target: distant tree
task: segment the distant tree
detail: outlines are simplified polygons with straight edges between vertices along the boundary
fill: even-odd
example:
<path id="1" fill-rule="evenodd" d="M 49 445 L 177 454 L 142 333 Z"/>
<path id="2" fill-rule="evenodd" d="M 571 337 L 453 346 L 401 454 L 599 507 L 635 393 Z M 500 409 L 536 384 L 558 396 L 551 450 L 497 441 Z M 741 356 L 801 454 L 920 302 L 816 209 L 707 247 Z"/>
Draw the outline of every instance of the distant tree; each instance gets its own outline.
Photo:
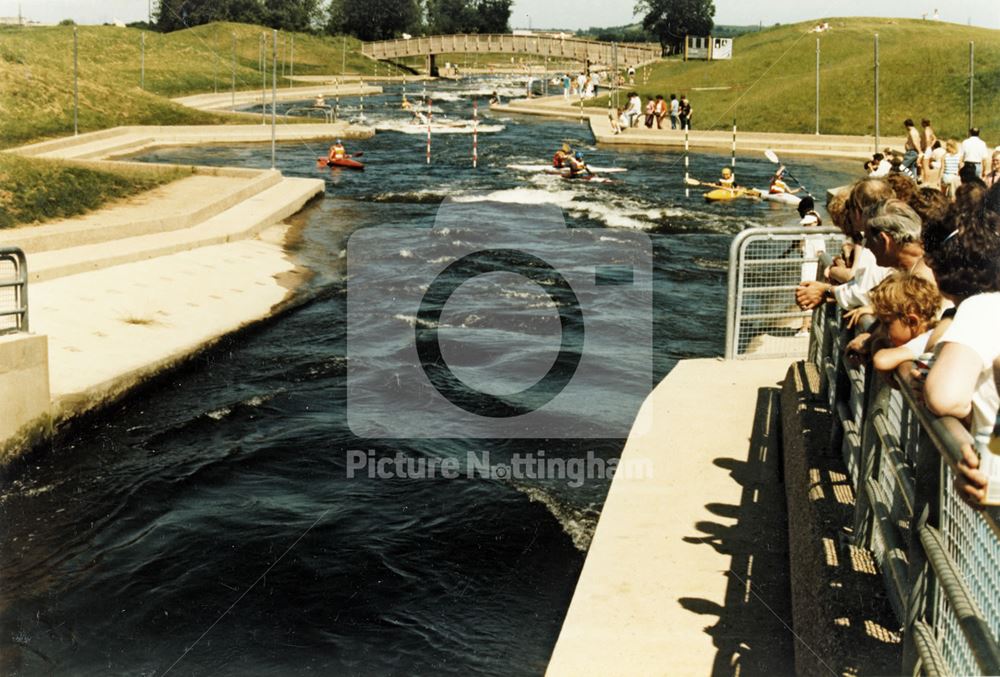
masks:
<path id="1" fill-rule="evenodd" d="M 683 48 L 685 35 L 706 36 L 711 33 L 714 23 L 713 19 L 715 10 L 712 0 L 639 0 L 635 6 L 635 13 L 645 14 L 642 23 L 644 29 L 657 37 L 661 45 L 665 50 L 676 52 Z"/>
<path id="2" fill-rule="evenodd" d="M 217 21 L 225 21 L 257 24 L 288 31 L 310 31 L 322 25 L 321 0 L 160 0 L 156 15 L 156 28 L 165 32 L 182 29 Z"/>
<path id="3" fill-rule="evenodd" d="M 314 30 L 322 25 L 322 16 L 320 0 L 264 0 L 265 18 L 265 25 L 281 30 L 307 32 Z"/>
<path id="4" fill-rule="evenodd" d="M 58 25 L 63 26 L 71 26 L 76 25 L 76 22 L 72 19 L 64 19 L 60 21 Z"/>
<path id="5" fill-rule="evenodd" d="M 427 0 L 427 16 L 428 32 L 436 34 L 477 33 L 507 33 L 511 11 L 512 0 Z"/>
<path id="6" fill-rule="evenodd" d="M 331 0 L 326 25 L 327 32 L 334 34 L 349 34 L 363 40 L 377 40 L 394 38 L 405 32 L 418 33 L 421 23 L 421 8 L 417 0 Z"/>

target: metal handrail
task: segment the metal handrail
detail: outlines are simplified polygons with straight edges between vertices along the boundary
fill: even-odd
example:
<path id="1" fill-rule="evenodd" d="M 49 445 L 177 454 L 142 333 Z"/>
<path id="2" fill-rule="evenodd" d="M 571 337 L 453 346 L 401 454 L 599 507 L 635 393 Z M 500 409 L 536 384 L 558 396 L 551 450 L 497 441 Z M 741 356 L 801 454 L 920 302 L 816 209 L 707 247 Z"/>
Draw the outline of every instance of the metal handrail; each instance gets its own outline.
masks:
<path id="1" fill-rule="evenodd" d="M 0 334 L 29 331 L 28 290 L 28 274 L 26 257 L 23 251 L 17 247 L 0 247 L 0 262 L 7 261 L 13 265 L 15 275 L 9 280 L 0 282 L 0 288 L 14 288 L 15 307 L 11 309 L 0 308 L 0 317 L 15 316 L 15 326 L 5 330 L 0 330 Z"/>
<path id="2" fill-rule="evenodd" d="M 905 633 L 903 672 L 910 674 L 920 665 L 927 675 L 955 673 L 954 666 L 948 666 L 938 642 L 945 642 L 944 629 L 936 629 L 942 610 L 937 608 L 932 593 L 937 589 L 951 608 L 964 645 L 983 674 L 1000 674 L 1000 646 L 936 527 L 947 493 L 956 491 L 942 481 L 940 470 L 942 460 L 957 473 L 963 445 L 974 443 L 971 435 L 956 418 L 933 416 L 919 401 L 909 377 L 893 374 L 889 381 L 850 378 L 838 348 L 849 334 L 836 316 L 828 316 L 834 304 L 822 304 L 814 313 L 810 357 L 824 375 L 824 386 L 845 432 L 849 427 L 861 429 L 861 441 L 854 449 L 844 433 L 844 458 L 857 453 L 861 457 L 853 470 L 858 493 L 854 523 L 856 544 L 874 548 L 870 531 L 858 526 L 868 524 L 879 533 L 883 555 L 882 566 L 889 595 Z M 905 412 L 911 415 L 920 432 L 916 458 L 908 459 L 901 447 L 903 436 L 900 420 L 891 420 L 888 405 L 891 388 L 897 389 Z M 993 538 L 1000 539 L 1000 509 L 990 508 L 976 513 L 985 521 Z M 859 421 L 854 418 L 845 401 L 864 395 L 865 406 Z M 910 529 L 900 529 L 900 517 L 891 515 L 891 505 L 910 515 Z M 879 480 L 884 470 L 893 478 L 893 496 L 889 496 Z M 853 391 L 859 381 L 867 384 L 867 394 Z M 909 459 L 913 464 L 908 478 L 905 465 Z M 818 266 L 830 265 L 821 255 Z M 903 544 L 909 541 L 909 553 L 905 553 Z"/>

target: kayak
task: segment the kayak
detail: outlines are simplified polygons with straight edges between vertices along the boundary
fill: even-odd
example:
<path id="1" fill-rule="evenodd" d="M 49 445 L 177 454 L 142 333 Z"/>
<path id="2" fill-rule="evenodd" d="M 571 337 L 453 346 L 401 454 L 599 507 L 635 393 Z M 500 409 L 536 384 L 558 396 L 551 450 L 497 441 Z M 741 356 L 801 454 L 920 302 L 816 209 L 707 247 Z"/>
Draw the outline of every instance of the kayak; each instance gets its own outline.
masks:
<path id="1" fill-rule="evenodd" d="M 536 172 L 555 173 L 559 171 L 551 164 L 508 164 L 507 168 L 525 172 Z M 627 171 L 627 168 L 617 167 L 601 167 L 590 165 L 591 169 L 595 172 L 600 173 L 618 173 Z"/>
<path id="2" fill-rule="evenodd" d="M 322 167 L 323 166 L 334 168 L 335 167 L 364 170 L 365 166 L 364 164 L 352 158 L 348 157 L 330 160 L 329 159 L 320 157 L 321 158 L 317 158 L 317 164 Z"/>
<path id="3" fill-rule="evenodd" d="M 611 183 L 618 182 L 614 179 L 600 176 L 596 174 L 585 174 L 571 175 L 567 173 L 559 173 L 562 179 L 566 180 L 581 181 L 586 181 L 594 183 Z"/>
<path id="4" fill-rule="evenodd" d="M 788 193 L 771 193 L 766 190 L 761 190 L 761 198 L 769 201 L 792 205 L 798 205 L 801 200 L 801 198 L 796 195 Z"/>
<path id="5" fill-rule="evenodd" d="M 760 192 L 755 189 L 741 188 L 733 190 L 720 188 L 704 193 L 704 199 L 707 201 L 728 201 L 739 198 L 758 199 L 761 197 Z"/>

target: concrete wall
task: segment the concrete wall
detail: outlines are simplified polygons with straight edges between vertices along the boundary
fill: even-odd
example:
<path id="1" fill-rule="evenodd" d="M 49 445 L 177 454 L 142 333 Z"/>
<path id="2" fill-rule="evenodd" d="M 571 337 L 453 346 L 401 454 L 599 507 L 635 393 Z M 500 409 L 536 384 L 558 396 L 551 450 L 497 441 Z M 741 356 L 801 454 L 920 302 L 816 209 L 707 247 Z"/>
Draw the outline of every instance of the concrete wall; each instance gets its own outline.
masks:
<path id="1" fill-rule="evenodd" d="M 48 427 L 50 403 L 47 336 L 19 333 L 0 337 L 0 464 L 6 463 L 19 448 L 28 444 Z"/>

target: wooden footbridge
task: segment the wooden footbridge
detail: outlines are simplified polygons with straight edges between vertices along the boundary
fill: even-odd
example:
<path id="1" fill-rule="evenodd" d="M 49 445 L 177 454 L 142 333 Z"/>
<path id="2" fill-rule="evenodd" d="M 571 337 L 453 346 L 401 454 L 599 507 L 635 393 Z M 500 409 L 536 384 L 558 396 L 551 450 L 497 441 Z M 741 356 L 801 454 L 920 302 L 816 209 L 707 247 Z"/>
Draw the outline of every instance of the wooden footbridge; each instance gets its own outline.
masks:
<path id="1" fill-rule="evenodd" d="M 478 53 L 529 54 L 560 60 L 571 60 L 585 63 L 609 65 L 617 61 L 619 67 L 639 66 L 661 57 L 661 46 L 655 43 L 617 43 L 588 40 L 556 34 L 457 34 L 407 38 L 363 43 L 361 51 L 364 55 L 376 60 L 391 60 L 405 57 L 422 56 L 427 57 L 429 73 L 435 70 L 434 57 L 439 54 Z"/>

